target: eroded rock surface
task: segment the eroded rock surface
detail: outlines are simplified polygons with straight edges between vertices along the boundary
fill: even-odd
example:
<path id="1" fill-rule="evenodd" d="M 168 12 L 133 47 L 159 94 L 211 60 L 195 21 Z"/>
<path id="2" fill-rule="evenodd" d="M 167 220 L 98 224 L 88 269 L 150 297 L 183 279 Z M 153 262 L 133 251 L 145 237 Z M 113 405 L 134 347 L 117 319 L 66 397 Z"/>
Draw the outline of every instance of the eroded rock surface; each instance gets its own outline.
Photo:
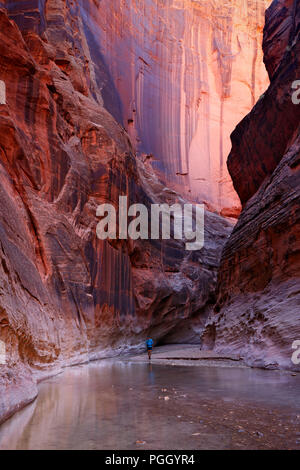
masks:
<path id="1" fill-rule="evenodd" d="M 209 319 L 203 339 L 203 347 L 229 354 L 238 353 L 252 365 L 289 368 L 299 370 L 299 366 L 291 361 L 293 342 L 300 339 L 300 234 L 299 230 L 300 204 L 300 105 L 294 105 L 291 98 L 293 81 L 300 78 L 300 40 L 299 36 L 300 16 L 299 1 L 275 1 L 267 12 L 264 39 L 265 62 L 270 75 L 271 85 L 254 109 L 237 127 L 232 136 L 232 151 L 229 157 L 228 164 L 234 183 L 244 205 L 239 221 L 223 252 L 218 283 L 218 300 L 214 312 Z"/>
<path id="2" fill-rule="evenodd" d="M 148 205 L 152 202 L 184 202 L 176 192 L 165 187 L 154 173 L 152 167 L 136 157 L 128 135 L 107 109 L 105 97 L 108 73 L 103 62 L 96 60 L 101 54 L 96 44 L 89 45 L 77 2 L 50 1 L 2 2 L 0 13 L 0 78 L 6 85 L 6 104 L 0 105 L 0 338 L 6 345 L 6 366 L 0 366 L 0 420 L 8 416 L 23 404 L 33 399 L 37 392 L 36 381 L 48 375 L 57 372 L 64 366 L 141 347 L 148 332 L 158 341 L 173 330 L 185 318 L 190 325 L 190 338 L 200 331 L 213 303 L 217 271 L 222 248 L 232 228 L 232 223 L 213 213 L 206 212 L 205 248 L 199 252 L 186 252 L 181 241 L 149 242 L 101 242 L 96 237 L 96 208 L 100 203 L 109 202 L 117 206 L 119 195 L 128 195 L 129 203 L 138 202 Z M 111 88 L 111 100 L 117 97 Z"/>
<path id="3" fill-rule="evenodd" d="M 261 44 L 266 8 L 271 2 L 266 0 L 207 0 L 203 1 L 187 0 L 103 0 L 99 2 L 82 0 L 79 5 L 89 45 L 98 44 L 97 62 L 103 61 L 107 67 L 106 84 L 103 88 L 105 102 L 113 114 L 128 130 L 134 146 L 139 153 L 151 156 L 152 165 L 170 185 L 200 201 L 206 201 L 208 205 L 228 215 L 238 216 L 240 204 L 227 171 L 226 159 L 230 149 L 230 134 L 239 121 L 248 113 L 269 84 L 263 61 Z M 118 93 L 119 101 L 112 99 L 112 83 Z"/>

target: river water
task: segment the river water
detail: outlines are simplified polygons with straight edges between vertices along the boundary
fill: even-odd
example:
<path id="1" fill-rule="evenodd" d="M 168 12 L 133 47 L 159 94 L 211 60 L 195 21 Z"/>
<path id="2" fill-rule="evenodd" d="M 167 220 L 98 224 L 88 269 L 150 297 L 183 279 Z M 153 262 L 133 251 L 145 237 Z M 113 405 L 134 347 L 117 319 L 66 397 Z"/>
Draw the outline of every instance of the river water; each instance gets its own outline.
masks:
<path id="1" fill-rule="evenodd" d="M 109 450 L 150 449 L 154 450 L 167 449 L 173 450 L 204 449 L 254 449 L 289 448 L 300 449 L 300 374 L 244 368 L 178 366 L 116 360 L 104 360 L 86 365 L 66 369 L 64 373 L 39 384 L 39 397 L 30 405 L 15 415 L 0 427 L 0 449 L 98 449 Z"/>

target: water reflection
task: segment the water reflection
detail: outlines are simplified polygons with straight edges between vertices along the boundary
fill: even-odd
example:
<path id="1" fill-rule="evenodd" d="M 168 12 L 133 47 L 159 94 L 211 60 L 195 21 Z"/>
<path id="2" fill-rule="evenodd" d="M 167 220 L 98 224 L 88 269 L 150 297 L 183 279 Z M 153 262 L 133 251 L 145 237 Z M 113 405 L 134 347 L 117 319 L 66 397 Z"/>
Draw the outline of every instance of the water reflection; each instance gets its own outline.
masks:
<path id="1" fill-rule="evenodd" d="M 200 400 L 209 398 L 226 401 L 242 400 L 272 406 L 287 406 L 300 411 L 300 399 L 299 394 L 300 376 L 291 378 L 290 374 L 270 371 L 197 367 L 175 367 L 144 363 L 132 363 L 113 360 L 67 369 L 64 374 L 51 379 L 40 385 L 40 392 L 37 400 L 0 427 L 0 449 L 128 449 L 135 448 L 136 442 L 146 440 L 150 448 L 183 449 L 193 448 L 194 443 L 189 441 L 191 423 L 177 423 L 180 406 L 187 406 L 197 410 Z M 166 401 L 161 397 L 164 389 L 177 394 L 173 397 L 186 397 L 183 405 L 178 405 L 174 400 Z M 227 445 L 220 442 L 215 445 Z"/>

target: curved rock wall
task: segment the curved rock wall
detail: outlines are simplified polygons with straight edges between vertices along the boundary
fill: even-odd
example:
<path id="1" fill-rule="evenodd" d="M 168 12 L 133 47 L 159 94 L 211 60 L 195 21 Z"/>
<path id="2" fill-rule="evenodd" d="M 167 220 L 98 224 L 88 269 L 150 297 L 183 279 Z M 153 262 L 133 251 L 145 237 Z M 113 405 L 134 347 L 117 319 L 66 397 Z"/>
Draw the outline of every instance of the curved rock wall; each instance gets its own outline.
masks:
<path id="1" fill-rule="evenodd" d="M 210 316 L 203 338 L 203 348 L 216 348 L 220 352 L 241 354 L 251 365 L 289 368 L 299 370 L 299 366 L 291 361 L 294 341 L 300 341 L 300 297 L 299 289 L 300 267 L 300 223 L 300 106 L 292 103 L 292 83 L 300 77 L 300 10 L 299 1 L 274 1 L 266 16 L 267 20 L 264 35 L 265 62 L 270 74 L 271 84 L 269 88 L 250 114 L 238 125 L 232 136 L 232 149 L 228 162 L 229 169 L 244 206 L 241 216 L 223 252 L 218 281 L 218 299 L 214 313 Z"/>
<path id="2" fill-rule="evenodd" d="M 197 340 L 213 301 L 218 266 L 222 248 L 232 228 L 232 224 L 214 213 L 206 212 L 205 248 L 198 252 L 186 252 L 181 241 L 147 242 L 101 242 L 96 237 L 96 209 L 99 203 L 109 202 L 117 205 L 119 194 L 127 195 L 130 203 L 141 202 L 149 206 L 151 202 L 184 202 L 179 195 L 162 184 L 149 164 L 137 159 L 128 135 L 106 108 L 107 90 L 102 89 L 110 76 L 106 66 L 99 58 L 102 52 L 88 41 L 77 2 L 49 1 L 1 2 L 6 8 L 0 10 L 0 78 L 5 84 L 5 103 L 0 106 L 0 339 L 6 346 L 6 364 L 0 367 L 0 420 L 8 416 L 21 405 L 31 400 L 37 394 L 36 381 L 58 371 L 64 366 L 114 354 L 143 346 L 148 331 L 159 341 L 185 319 L 190 323 L 189 340 Z M 112 87 L 111 100 L 119 98 Z"/>

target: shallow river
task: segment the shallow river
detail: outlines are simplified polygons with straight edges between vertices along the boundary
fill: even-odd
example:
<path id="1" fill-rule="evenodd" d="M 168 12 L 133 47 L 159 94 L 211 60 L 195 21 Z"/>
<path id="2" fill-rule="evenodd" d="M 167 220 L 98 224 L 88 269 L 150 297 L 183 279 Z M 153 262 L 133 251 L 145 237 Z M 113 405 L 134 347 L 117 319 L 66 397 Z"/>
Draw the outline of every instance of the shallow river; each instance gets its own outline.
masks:
<path id="1" fill-rule="evenodd" d="M 290 373 L 241 368 L 206 367 L 161 365 L 117 360 L 106 360 L 87 365 L 70 368 L 60 375 L 41 383 L 37 400 L 0 426 L 0 449 L 173 449 L 196 449 L 291 448 L 300 449 L 300 374 L 294 376 Z"/>

